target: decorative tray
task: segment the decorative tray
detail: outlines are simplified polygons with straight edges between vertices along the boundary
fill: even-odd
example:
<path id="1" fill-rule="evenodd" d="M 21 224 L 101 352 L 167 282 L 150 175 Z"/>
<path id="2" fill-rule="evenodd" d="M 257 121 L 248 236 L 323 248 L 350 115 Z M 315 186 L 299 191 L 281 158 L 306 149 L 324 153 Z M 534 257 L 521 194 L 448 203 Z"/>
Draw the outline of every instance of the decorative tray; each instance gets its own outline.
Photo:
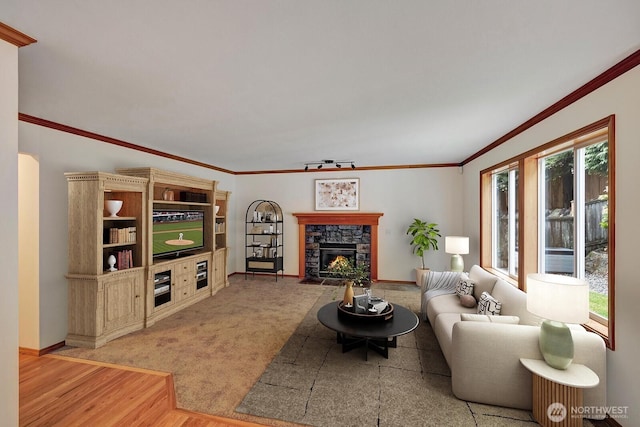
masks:
<path id="1" fill-rule="evenodd" d="M 372 321 L 386 321 L 390 320 L 393 316 L 393 311 L 394 309 L 392 304 L 388 302 L 386 308 L 382 312 L 378 313 L 372 313 L 368 312 L 364 313 L 355 313 L 352 306 L 344 306 L 344 302 L 339 302 L 337 306 L 338 310 L 338 315 L 342 318 L 351 320 Z"/>

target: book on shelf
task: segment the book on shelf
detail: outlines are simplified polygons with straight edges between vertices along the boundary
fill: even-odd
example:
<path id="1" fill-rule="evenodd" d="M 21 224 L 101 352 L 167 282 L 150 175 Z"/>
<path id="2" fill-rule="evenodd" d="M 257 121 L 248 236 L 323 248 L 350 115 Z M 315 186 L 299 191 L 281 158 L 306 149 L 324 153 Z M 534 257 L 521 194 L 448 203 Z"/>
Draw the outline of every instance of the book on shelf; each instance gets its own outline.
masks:
<path id="1" fill-rule="evenodd" d="M 131 227 L 119 228 L 109 228 L 109 244 L 128 243 L 135 243 L 137 238 L 137 230 L 135 226 Z"/>
<path id="2" fill-rule="evenodd" d="M 116 256 L 117 262 L 116 266 L 120 270 L 126 269 L 134 267 L 132 255 L 132 250 L 121 250 L 123 251 L 118 251 Z"/>

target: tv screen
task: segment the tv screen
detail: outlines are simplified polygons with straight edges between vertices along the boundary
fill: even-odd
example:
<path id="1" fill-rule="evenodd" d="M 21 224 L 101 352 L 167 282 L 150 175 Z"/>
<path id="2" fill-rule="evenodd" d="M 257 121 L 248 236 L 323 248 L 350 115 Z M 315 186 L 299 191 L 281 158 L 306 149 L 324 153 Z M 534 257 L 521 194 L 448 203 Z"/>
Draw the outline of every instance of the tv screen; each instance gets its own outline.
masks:
<path id="1" fill-rule="evenodd" d="M 152 229 L 153 241 L 153 256 L 155 257 L 174 254 L 178 254 L 184 251 L 189 251 L 204 247 L 203 238 L 204 210 L 182 209 L 153 209 L 153 223 Z"/>

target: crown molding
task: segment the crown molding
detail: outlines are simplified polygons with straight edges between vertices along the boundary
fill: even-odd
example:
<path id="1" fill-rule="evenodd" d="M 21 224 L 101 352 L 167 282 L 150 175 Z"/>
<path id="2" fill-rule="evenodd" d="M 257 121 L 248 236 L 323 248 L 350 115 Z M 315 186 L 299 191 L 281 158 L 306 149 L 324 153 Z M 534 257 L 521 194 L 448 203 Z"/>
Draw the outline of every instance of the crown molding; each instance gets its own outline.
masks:
<path id="1" fill-rule="evenodd" d="M 0 39 L 4 40 L 9 43 L 16 45 L 18 47 L 23 47 L 37 42 L 37 40 L 7 25 L 1 22 L 0 23 Z"/>
<path id="2" fill-rule="evenodd" d="M 569 94 L 522 124 L 461 162 L 462 166 L 485 154 L 546 119 L 610 82 L 639 65 L 640 65 L 640 49 L 633 53 L 579 88 Z"/>

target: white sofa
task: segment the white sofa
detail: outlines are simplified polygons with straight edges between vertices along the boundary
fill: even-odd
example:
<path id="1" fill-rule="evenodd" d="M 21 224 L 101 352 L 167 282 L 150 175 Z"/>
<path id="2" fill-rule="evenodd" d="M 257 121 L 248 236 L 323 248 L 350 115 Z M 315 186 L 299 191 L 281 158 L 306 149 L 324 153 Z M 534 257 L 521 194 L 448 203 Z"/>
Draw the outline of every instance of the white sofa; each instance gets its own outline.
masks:
<path id="1" fill-rule="evenodd" d="M 476 282 L 472 293 L 477 301 L 484 290 L 502 303 L 500 316 L 462 321 L 461 313 L 477 313 L 477 307 L 467 308 L 462 306 L 456 294 L 445 294 L 425 299 L 430 275 L 425 276 L 422 286 L 422 308 L 423 320 L 429 320 L 451 371 L 453 393 L 459 399 L 481 403 L 532 410 L 532 375 L 520 362 L 520 358 L 543 359 L 538 344 L 540 318 L 526 311 L 526 294 L 512 285 L 474 264 L 469 273 L 469 278 Z M 606 348 L 602 338 L 585 330 L 579 325 L 571 325 L 575 348 L 574 363 L 586 365 L 596 373 L 600 380 L 597 387 L 584 390 L 584 406 L 606 407 Z M 514 324 L 488 322 L 489 319 L 519 322 Z M 506 317 L 515 315 L 520 319 L 510 318 Z"/>

